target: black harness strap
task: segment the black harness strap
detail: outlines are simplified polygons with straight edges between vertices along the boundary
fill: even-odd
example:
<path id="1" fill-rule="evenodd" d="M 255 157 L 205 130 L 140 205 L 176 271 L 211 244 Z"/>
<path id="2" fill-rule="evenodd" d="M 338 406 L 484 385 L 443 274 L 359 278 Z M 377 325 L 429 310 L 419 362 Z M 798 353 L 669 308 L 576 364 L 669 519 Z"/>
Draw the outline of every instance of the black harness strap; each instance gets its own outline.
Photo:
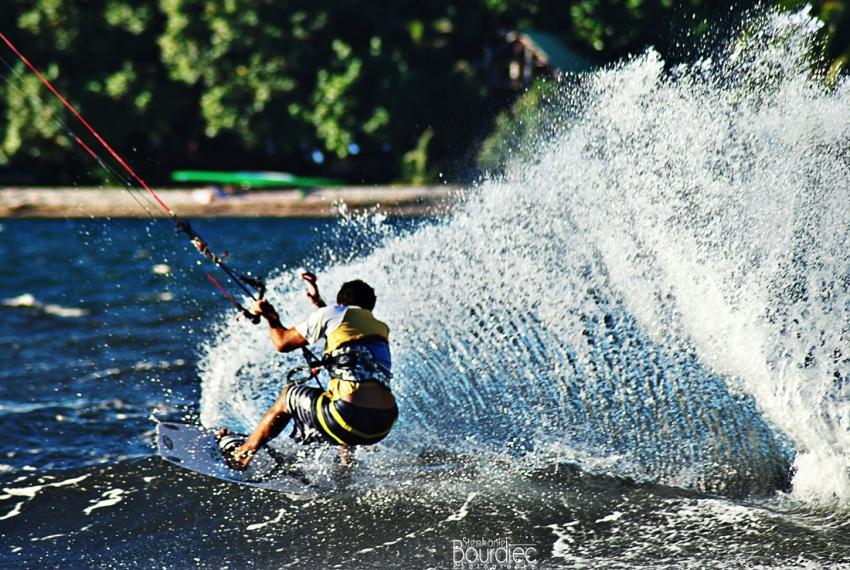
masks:
<path id="1" fill-rule="evenodd" d="M 317 357 L 311 350 L 306 347 L 302 347 L 302 354 L 307 362 L 307 366 L 301 366 L 293 368 L 288 372 L 286 377 L 287 383 L 302 384 L 308 382 L 314 378 L 318 386 L 324 391 L 325 389 L 318 377 L 322 369 L 326 367 L 327 363 L 326 359 Z M 295 378 L 298 373 L 306 373 L 302 378 Z"/>

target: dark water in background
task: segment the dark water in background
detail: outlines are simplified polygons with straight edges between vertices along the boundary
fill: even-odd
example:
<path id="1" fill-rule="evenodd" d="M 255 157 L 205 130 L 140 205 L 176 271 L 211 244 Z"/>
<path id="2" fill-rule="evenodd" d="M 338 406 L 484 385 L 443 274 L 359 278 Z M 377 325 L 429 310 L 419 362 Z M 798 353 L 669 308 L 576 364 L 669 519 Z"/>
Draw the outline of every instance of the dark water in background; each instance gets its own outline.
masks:
<path id="1" fill-rule="evenodd" d="M 502 539 L 535 546 L 538 567 L 598 566 L 771 566 L 817 561 L 828 564 L 850 560 L 850 517 L 843 508 L 812 507 L 772 493 L 730 498 L 606 475 L 603 468 L 589 474 L 568 461 L 530 467 L 505 461 L 482 465 L 473 452 L 431 445 L 397 453 L 387 472 L 369 466 L 369 455 L 353 472 L 351 484 L 327 486 L 321 497 L 301 499 L 233 486 L 182 471 L 155 458 L 152 440 L 153 416 L 170 419 L 197 417 L 200 392 L 195 363 L 209 325 L 228 309 L 200 272 L 193 269 L 196 254 L 182 250 L 179 241 L 141 221 L 3 221 L 0 244 L 5 262 L 0 269 L 2 380 L 0 387 L 0 567 L 141 568 L 283 568 L 399 568 L 452 567 L 452 539 Z M 335 221 L 207 220 L 196 225 L 210 241 L 239 252 L 238 264 L 246 268 L 298 267 L 323 256 L 324 241 Z M 155 273 L 153 267 L 166 262 L 174 271 L 170 276 Z M 402 400 L 402 419 L 413 411 Z M 396 227 L 418 222 L 386 222 Z"/>
<path id="2" fill-rule="evenodd" d="M 0 425 L 16 435 L 4 442 L 10 468 L 63 469 L 148 454 L 150 445 L 144 433 L 151 429 L 150 414 L 195 411 L 200 391 L 194 369 L 199 345 L 212 318 L 227 310 L 227 302 L 210 284 L 202 271 L 195 267 L 200 256 L 186 249 L 169 222 L 72 220 L 52 221 L 4 221 L 0 250 L 7 261 L 0 270 L 0 296 L 2 300 L 3 383 L 0 387 Z M 241 268 L 264 272 L 273 267 L 294 266 L 318 252 L 324 221 L 197 221 L 196 230 L 225 249 L 239 250 Z M 156 273 L 157 265 L 168 265 L 170 273 Z M 35 449 L 31 456 L 15 450 Z"/>

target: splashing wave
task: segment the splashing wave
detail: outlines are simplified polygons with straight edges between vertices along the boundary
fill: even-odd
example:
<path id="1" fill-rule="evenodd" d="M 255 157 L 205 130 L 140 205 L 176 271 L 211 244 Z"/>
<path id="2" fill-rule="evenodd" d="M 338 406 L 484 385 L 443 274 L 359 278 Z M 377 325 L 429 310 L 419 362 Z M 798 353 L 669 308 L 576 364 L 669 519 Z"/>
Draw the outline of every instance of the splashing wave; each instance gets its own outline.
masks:
<path id="1" fill-rule="evenodd" d="M 803 498 L 850 499 L 850 390 L 847 349 L 850 302 L 850 213 L 846 193 L 850 162 L 850 83 L 843 81 L 827 89 L 807 64 L 818 25 L 806 13 L 759 16 L 716 57 L 668 69 L 655 51 L 587 77 L 563 93 L 560 115 L 548 118 L 556 135 L 540 142 L 534 163 L 516 164 L 503 178 L 483 181 L 448 218 L 400 236 L 381 229 L 380 220 L 346 218 L 339 231 L 378 245 L 367 255 L 335 260 L 320 277 L 325 291 L 333 291 L 342 281 L 359 276 L 374 284 L 379 296 L 377 315 L 392 325 L 401 425 L 385 445 L 396 452 L 425 447 L 510 457 L 515 464 L 536 466 L 568 461 L 592 470 L 714 492 L 769 493 L 786 486 L 793 473 L 794 493 Z M 276 355 L 260 329 L 223 321 L 201 364 L 203 380 L 202 420 L 209 425 L 233 421 L 250 428 L 280 389 L 284 369 L 297 360 Z M 286 271 L 271 281 L 271 296 L 294 319 L 307 312 L 295 275 Z"/>

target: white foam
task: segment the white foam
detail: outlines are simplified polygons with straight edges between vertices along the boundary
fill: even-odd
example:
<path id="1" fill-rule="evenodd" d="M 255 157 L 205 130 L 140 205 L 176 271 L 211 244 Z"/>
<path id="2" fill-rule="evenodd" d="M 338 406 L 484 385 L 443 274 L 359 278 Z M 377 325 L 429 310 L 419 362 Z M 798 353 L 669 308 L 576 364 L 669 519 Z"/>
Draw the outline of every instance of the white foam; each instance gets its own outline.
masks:
<path id="1" fill-rule="evenodd" d="M 40 485 L 16 488 L 7 487 L 3 489 L 4 495 L 0 496 L 0 500 L 6 500 L 13 497 L 24 497 L 28 500 L 32 499 L 40 492 L 44 489 L 50 487 L 61 487 L 73 485 L 82 481 L 89 477 L 89 475 L 84 475 L 79 477 L 56 482 L 47 483 Z M 15 505 L 11 511 L 1 517 L 0 520 L 4 520 L 21 514 L 23 505 L 28 501 L 20 501 Z"/>
<path id="2" fill-rule="evenodd" d="M 615 522 L 622 517 L 624 513 L 619 511 L 614 511 L 609 515 L 598 519 L 594 522 L 599 523 Z"/>
<path id="3" fill-rule="evenodd" d="M 21 514 L 22 510 L 22 507 L 26 501 L 22 501 L 15 504 L 11 511 L 2 516 L 0 516 L 0 520 L 5 520 Z"/>
<path id="4" fill-rule="evenodd" d="M 469 494 L 463 504 L 458 511 L 449 516 L 446 520 L 446 522 L 455 522 L 460 521 L 464 519 L 468 516 L 469 512 L 469 508 L 472 502 L 479 494 L 479 492 L 474 492 Z"/>
<path id="5" fill-rule="evenodd" d="M 43 537 L 34 537 L 30 539 L 32 542 L 45 541 L 51 540 L 64 536 L 66 536 L 66 534 L 60 533 L 58 534 L 47 535 Z"/>
<path id="6" fill-rule="evenodd" d="M 37 302 L 35 298 L 32 294 L 26 293 L 16 297 L 5 299 L 3 302 L 4 305 L 12 307 L 31 307 L 36 306 Z"/>
<path id="7" fill-rule="evenodd" d="M 85 514 L 90 515 L 95 510 L 103 508 L 111 507 L 119 503 L 123 500 L 126 491 L 122 489 L 117 488 L 104 492 L 103 495 L 105 498 L 95 502 L 91 505 L 82 510 Z"/>
<path id="8" fill-rule="evenodd" d="M 285 509 L 280 509 L 277 515 L 274 519 L 269 519 L 264 522 L 251 524 L 246 527 L 246 530 L 251 531 L 258 530 L 267 526 L 281 522 L 283 520 L 285 513 Z"/>
<path id="9" fill-rule="evenodd" d="M 21 295 L 3 300 L 2 305 L 10 307 L 21 307 L 34 309 L 44 313 L 66 318 L 77 318 L 89 315 L 89 311 L 81 308 L 67 307 L 55 304 L 46 304 L 39 301 L 32 294 L 26 293 Z"/>
<path id="10" fill-rule="evenodd" d="M 25 487 L 13 488 L 6 487 L 2 489 L 7 495 L 25 497 L 32 499 L 41 491 L 46 488 L 53 487 L 60 487 L 74 485 L 88 478 L 89 474 L 61 481 Z"/>
<path id="11" fill-rule="evenodd" d="M 750 395 L 769 424 L 791 439 L 797 452 L 795 492 L 809 500 L 850 500 L 850 391 L 848 358 L 850 310 L 850 205 L 846 190 L 850 181 L 850 81 L 842 80 L 829 90 L 810 71 L 809 58 L 818 23 L 804 12 L 790 15 L 767 14 L 749 22 L 724 53 L 671 70 L 654 51 L 587 77 L 562 95 L 563 113 L 552 118 L 554 136 L 540 141 L 531 163 L 514 164 L 504 177 L 483 181 L 452 216 L 407 235 L 396 235 L 379 220 L 346 216 L 337 231 L 374 246 L 366 257 L 331 251 L 319 284 L 325 293 L 354 277 L 366 278 L 379 294 L 375 314 L 392 326 L 395 392 L 401 403 L 402 420 L 384 446 L 413 449 L 438 430 L 441 444 L 453 450 L 491 445 L 493 453 L 515 441 L 531 455 L 562 441 L 583 464 L 618 457 L 607 466 L 612 472 L 692 485 L 727 468 L 743 477 L 765 465 L 765 481 L 784 468 L 787 457 L 781 441 L 768 436 L 740 402 L 714 395 L 693 368 L 722 378 L 730 392 Z M 200 364 L 202 379 L 201 420 L 207 425 L 233 424 L 250 430 L 281 389 L 283 369 L 300 364 L 298 355 L 276 355 L 262 328 L 227 317 L 221 320 Z M 290 324 L 308 312 L 301 283 L 288 271 L 269 281 L 269 289 Z M 634 318 L 638 333 L 612 340 L 602 320 L 621 311 Z M 723 431 L 731 422 L 704 423 L 716 409 L 735 413 L 742 430 L 728 438 Z M 640 360 L 635 357 L 651 340 L 659 350 Z M 521 432 L 498 442 L 493 434 Z M 445 410 L 463 410 L 462 418 Z"/>

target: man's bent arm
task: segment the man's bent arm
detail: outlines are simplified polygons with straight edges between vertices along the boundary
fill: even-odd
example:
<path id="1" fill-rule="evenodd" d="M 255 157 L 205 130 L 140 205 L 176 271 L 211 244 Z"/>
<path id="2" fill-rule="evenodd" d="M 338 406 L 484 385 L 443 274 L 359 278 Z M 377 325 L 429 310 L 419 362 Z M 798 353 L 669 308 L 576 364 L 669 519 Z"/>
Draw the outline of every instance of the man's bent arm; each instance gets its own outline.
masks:
<path id="1" fill-rule="evenodd" d="M 278 352 L 289 352 L 305 346 L 309 343 L 294 327 L 290 328 L 286 328 L 278 323 L 276 327 L 269 323 L 269 330 L 272 341 Z"/>
<path id="2" fill-rule="evenodd" d="M 259 300 L 254 308 L 255 314 L 260 314 L 267 320 L 271 339 L 277 351 L 282 352 L 288 352 L 306 346 L 308 343 L 307 339 L 293 327 L 288 329 L 282 325 L 279 317 L 273 306 L 265 300 Z"/>

